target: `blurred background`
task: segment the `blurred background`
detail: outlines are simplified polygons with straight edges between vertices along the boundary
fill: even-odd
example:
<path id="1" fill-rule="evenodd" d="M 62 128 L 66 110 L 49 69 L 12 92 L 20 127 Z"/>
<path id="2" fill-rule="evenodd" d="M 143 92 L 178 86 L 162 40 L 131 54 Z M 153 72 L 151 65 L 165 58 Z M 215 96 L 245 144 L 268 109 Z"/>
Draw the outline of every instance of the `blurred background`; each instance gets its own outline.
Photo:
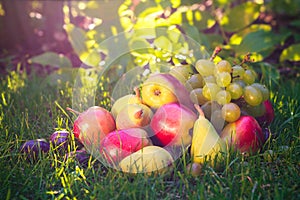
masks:
<path id="1" fill-rule="evenodd" d="M 80 67 L 93 68 L 101 67 L 101 63 L 107 59 L 111 51 L 117 51 L 120 41 L 116 41 L 112 46 L 99 46 L 103 41 L 124 32 L 128 33 L 145 28 L 153 29 L 155 34 L 149 35 L 149 32 L 141 32 L 135 35 L 125 34 L 122 42 L 126 44 L 129 49 L 134 49 L 136 45 L 148 48 L 154 46 L 154 50 L 135 52 L 122 59 L 120 70 L 126 71 L 134 66 L 150 66 L 159 59 L 174 65 L 187 64 L 192 64 L 194 60 L 180 59 L 179 54 L 183 54 L 187 50 L 183 41 L 179 41 L 174 35 L 163 36 L 154 31 L 160 27 L 189 36 L 211 54 L 216 46 L 221 46 L 223 50 L 219 56 L 224 58 L 231 57 L 241 59 L 249 52 L 254 61 L 254 65 L 259 71 L 271 73 L 275 78 L 281 75 L 290 78 L 299 76 L 300 46 L 300 21 L 298 17 L 300 13 L 300 0 L 284 0 L 280 1 L 262 0 L 245 1 L 241 0 L 219 0 L 215 1 L 175 0 L 112 0 L 80 1 L 0 0 L 0 60 L 1 74 L 19 67 L 29 72 L 33 72 L 47 76 L 51 74 L 64 74 L 72 69 Z M 161 46 L 167 46 L 174 53 L 166 56 L 156 51 Z"/>

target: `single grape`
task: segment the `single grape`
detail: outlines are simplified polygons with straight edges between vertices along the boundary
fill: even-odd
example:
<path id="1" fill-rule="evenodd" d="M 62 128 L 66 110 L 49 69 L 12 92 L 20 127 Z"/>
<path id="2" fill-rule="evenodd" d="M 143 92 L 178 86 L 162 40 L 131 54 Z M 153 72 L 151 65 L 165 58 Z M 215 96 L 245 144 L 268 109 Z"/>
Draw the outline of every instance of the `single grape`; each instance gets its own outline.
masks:
<path id="1" fill-rule="evenodd" d="M 226 89 L 230 94 L 232 99 L 236 99 L 235 100 L 240 98 L 241 97 L 243 93 L 243 89 L 241 85 L 235 82 L 234 82 L 230 84 L 226 87 Z"/>
<path id="2" fill-rule="evenodd" d="M 250 86 L 252 86 L 261 91 L 263 97 L 263 101 L 268 100 L 270 95 L 270 93 L 267 87 L 266 86 L 259 83 L 254 83 Z"/>
<path id="3" fill-rule="evenodd" d="M 203 88 L 202 92 L 204 97 L 209 100 L 214 100 L 216 99 L 216 95 L 221 89 L 217 84 L 213 83 L 207 83 Z"/>
<path id="4" fill-rule="evenodd" d="M 216 83 L 216 79 L 214 75 L 212 75 L 204 77 L 204 83 Z"/>
<path id="5" fill-rule="evenodd" d="M 235 83 L 239 85 L 243 88 L 247 85 L 243 80 L 240 79 L 236 79 L 232 82 Z"/>
<path id="6" fill-rule="evenodd" d="M 243 67 L 239 65 L 236 65 L 232 67 L 232 73 L 233 77 L 242 77 L 244 75 L 245 71 Z"/>
<path id="7" fill-rule="evenodd" d="M 245 71 L 245 72 L 242 77 L 242 79 L 246 84 L 250 85 L 255 82 L 255 78 L 256 76 L 254 72 L 252 71 L 254 70 L 248 69 L 246 70 Z"/>
<path id="8" fill-rule="evenodd" d="M 215 74 L 214 73 L 215 65 L 212 61 L 204 59 L 201 59 L 197 61 L 195 67 L 198 72 L 203 76 L 207 76 Z"/>
<path id="9" fill-rule="evenodd" d="M 199 74 L 194 74 L 187 80 L 186 85 L 186 87 L 189 88 L 193 89 L 198 88 L 202 88 L 204 86 L 204 82 L 203 77 Z"/>
<path id="10" fill-rule="evenodd" d="M 259 117 L 265 114 L 266 110 L 264 103 L 263 102 L 261 103 L 260 104 L 256 106 L 252 106 L 248 104 L 242 106 L 241 109 L 243 111 L 249 115 L 253 116 L 254 117 Z"/>
<path id="11" fill-rule="evenodd" d="M 200 88 L 195 88 L 197 89 L 193 89 L 190 93 L 190 99 L 191 99 L 193 103 L 200 105 L 201 105 L 205 104 L 208 100 L 204 97 L 202 91 L 204 89 Z"/>
<path id="12" fill-rule="evenodd" d="M 218 92 L 216 96 L 216 98 L 217 102 L 221 105 L 224 105 L 230 103 L 231 99 L 231 96 L 229 92 L 225 90 L 222 90 Z"/>
<path id="13" fill-rule="evenodd" d="M 178 66 L 174 66 L 174 67 L 170 69 L 169 73 L 175 77 L 176 78 L 183 83 L 185 83 L 190 76 L 191 72 L 192 74 L 192 69 L 190 65 L 182 65 Z"/>
<path id="14" fill-rule="evenodd" d="M 216 77 L 216 82 L 218 86 L 223 87 L 224 87 L 228 86 L 231 82 L 231 74 L 228 72 L 221 72 L 215 75 Z"/>
<path id="15" fill-rule="evenodd" d="M 241 112 L 240 108 L 237 104 L 233 103 L 229 103 L 224 105 L 223 104 L 222 111 L 222 116 L 224 120 L 228 122 L 233 122 L 240 118 Z"/>
<path id="16" fill-rule="evenodd" d="M 261 91 L 252 86 L 246 86 L 244 89 L 244 98 L 247 103 L 252 106 L 256 106 L 260 104 L 262 102 L 263 98 Z"/>
<path id="17" fill-rule="evenodd" d="M 232 68 L 231 64 L 227 61 L 226 60 L 222 60 L 216 64 L 214 72 L 215 75 L 222 72 L 226 72 L 231 73 L 232 69 Z"/>

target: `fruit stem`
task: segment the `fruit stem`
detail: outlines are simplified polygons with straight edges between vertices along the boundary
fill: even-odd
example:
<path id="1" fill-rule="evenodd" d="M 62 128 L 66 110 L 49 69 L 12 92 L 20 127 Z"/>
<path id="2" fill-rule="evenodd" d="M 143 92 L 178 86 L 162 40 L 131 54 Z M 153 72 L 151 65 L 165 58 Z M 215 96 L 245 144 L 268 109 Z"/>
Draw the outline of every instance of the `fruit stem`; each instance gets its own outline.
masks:
<path id="1" fill-rule="evenodd" d="M 210 56 L 210 61 L 213 61 L 216 56 L 221 52 L 222 48 L 217 46 L 214 50 L 214 51 L 211 57 Z"/>
<path id="2" fill-rule="evenodd" d="M 241 66 L 245 63 L 250 62 L 254 62 L 254 60 L 251 60 L 249 51 L 244 57 L 240 64 Z"/>
<path id="3" fill-rule="evenodd" d="M 134 90 L 136 97 L 139 97 L 137 98 L 141 99 L 141 95 L 140 92 L 139 87 L 135 87 Z"/>
<path id="4" fill-rule="evenodd" d="M 199 114 L 199 116 L 204 117 L 205 117 L 205 115 L 203 111 L 199 105 L 198 104 L 194 104 L 195 109 L 196 109 Z"/>
<path id="5" fill-rule="evenodd" d="M 80 112 L 68 107 L 67 106 L 66 110 L 76 114 L 78 115 L 81 114 Z"/>
<path id="6" fill-rule="evenodd" d="M 134 114 L 134 116 L 136 119 L 140 119 L 141 118 L 143 114 L 143 110 L 142 109 L 138 111 Z"/>

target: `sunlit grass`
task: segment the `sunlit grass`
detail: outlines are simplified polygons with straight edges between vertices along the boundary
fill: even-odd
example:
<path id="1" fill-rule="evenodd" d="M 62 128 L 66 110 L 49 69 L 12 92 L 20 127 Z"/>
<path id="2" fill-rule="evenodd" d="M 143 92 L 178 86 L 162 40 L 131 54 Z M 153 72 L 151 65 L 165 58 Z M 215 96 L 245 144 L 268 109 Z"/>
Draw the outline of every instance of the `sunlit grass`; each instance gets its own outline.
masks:
<path id="1" fill-rule="evenodd" d="M 57 129 L 71 129 L 73 116 L 65 111 L 65 107 L 72 107 L 72 89 L 70 84 L 49 87 L 42 79 L 17 72 L 13 72 L 1 79 L 0 124 L 0 199 L 299 199 L 299 157 L 300 109 L 299 80 L 284 81 L 273 91 L 274 97 L 272 101 L 275 106 L 276 118 L 271 127 L 271 132 L 275 137 L 269 140 L 259 154 L 249 157 L 240 154 L 232 155 L 222 170 L 216 170 L 208 166 L 203 167 L 202 175 L 198 177 L 193 177 L 187 173 L 186 166 L 189 161 L 189 155 L 185 155 L 180 159 L 176 161 L 173 171 L 163 175 L 145 177 L 142 173 L 135 176 L 126 174 L 104 166 L 91 156 L 86 165 L 82 165 L 73 157 L 65 158 L 65 154 L 76 150 L 77 147 L 73 141 L 69 146 L 67 152 L 60 152 L 51 147 L 49 153 L 41 155 L 36 162 L 28 162 L 24 156 L 19 153 L 20 147 L 25 140 L 43 138 L 47 139 Z"/>

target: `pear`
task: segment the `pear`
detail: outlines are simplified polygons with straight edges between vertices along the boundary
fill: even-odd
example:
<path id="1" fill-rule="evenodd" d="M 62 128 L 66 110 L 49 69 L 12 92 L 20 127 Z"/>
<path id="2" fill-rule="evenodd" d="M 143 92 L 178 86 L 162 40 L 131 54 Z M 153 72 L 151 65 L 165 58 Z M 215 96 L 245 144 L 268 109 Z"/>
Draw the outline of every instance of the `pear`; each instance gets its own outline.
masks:
<path id="1" fill-rule="evenodd" d="M 142 103 L 141 97 L 140 96 L 139 89 L 137 88 L 135 88 L 135 94 L 129 94 L 122 97 L 116 100 L 113 104 L 111 110 L 112 115 L 116 118 L 118 114 L 126 105 L 131 104 L 138 104 Z"/>
<path id="2" fill-rule="evenodd" d="M 153 113 L 151 109 L 147 106 L 143 104 L 128 104 L 124 106 L 124 107 L 118 114 L 116 118 L 116 126 L 118 130 L 120 129 L 133 128 L 144 127 L 150 124 Z"/>
<path id="3" fill-rule="evenodd" d="M 131 173 L 134 174 L 141 173 L 145 173 L 146 175 L 150 175 L 153 173 L 157 175 L 158 174 L 166 173 L 167 171 L 171 169 L 172 164 L 174 161 L 173 157 L 171 155 L 168 151 L 161 147 L 157 146 L 147 146 L 135 152 L 124 158 L 119 164 L 119 166 L 123 172 Z"/>
<path id="4" fill-rule="evenodd" d="M 226 151 L 226 147 L 225 143 L 219 136 L 216 130 L 209 120 L 205 118 L 204 114 L 199 105 L 195 104 L 195 108 L 199 113 L 199 118 L 195 121 L 193 131 L 193 135 L 191 147 L 191 153 L 193 160 L 194 163 L 198 163 L 203 164 L 206 160 L 210 161 L 211 164 L 214 164 L 215 160 L 219 156 L 220 152 L 224 152 Z"/>

